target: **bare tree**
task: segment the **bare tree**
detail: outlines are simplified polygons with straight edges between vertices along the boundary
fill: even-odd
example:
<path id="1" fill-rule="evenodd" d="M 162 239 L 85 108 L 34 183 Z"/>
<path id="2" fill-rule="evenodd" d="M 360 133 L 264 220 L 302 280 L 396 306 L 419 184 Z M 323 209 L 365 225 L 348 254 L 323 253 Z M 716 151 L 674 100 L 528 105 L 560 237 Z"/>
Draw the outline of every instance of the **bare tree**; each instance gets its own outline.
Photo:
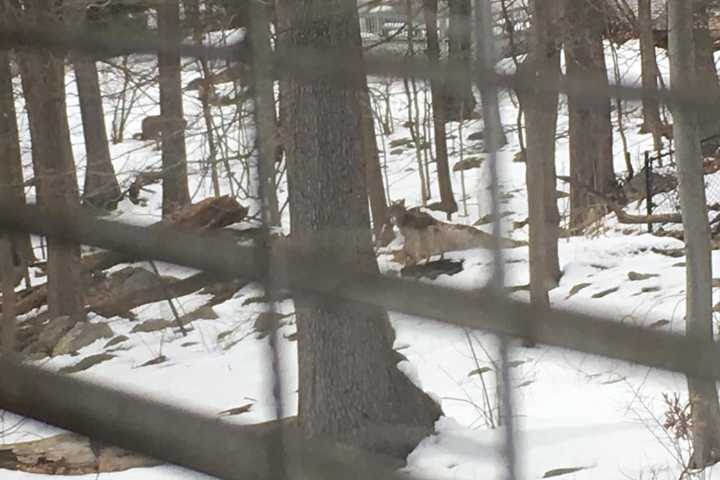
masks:
<path id="1" fill-rule="evenodd" d="M 658 88 L 658 81 L 659 73 L 655 51 L 655 44 L 653 36 L 651 0 L 637 0 L 638 12 L 637 19 L 640 41 L 641 67 L 641 75 L 642 87 L 647 91 L 651 91 Z M 643 117 L 644 121 L 643 128 L 644 132 L 651 132 L 653 136 L 655 149 L 659 151 L 662 147 L 661 138 L 661 125 L 659 105 L 658 100 L 651 98 L 643 98 Z"/>
<path id="2" fill-rule="evenodd" d="M 362 117 L 362 150 L 367 172 L 367 184 L 372 216 L 372 222 L 376 243 L 384 245 L 393 240 L 392 229 L 389 223 L 389 218 L 387 201 L 379 158 L 379 152 L 378 148 L 371 102 L 367 82 L 360 94 L 359 100 Z"/>
<path id="3" fill-rule="evenodd" d="M 432 80 L 431 86 L 434 138 L 439 188 L 442 208 L 447 214 L 449 220 L 453 212 L 457 211 L 458 207 L 453 195 L 448 156 L 446 124 L 447 120 L 447 101 L 444 84 L 440 81 Z M 437 17 L 438 11 L 438 0 L 423 0 L 423 10 L 426 28 L 427 42 L 427 48 L 426 53 L 429 60 L 440 67 L 440 48 Z"/>
<path id="4" fill-rule="evenodd" d="M 698 120 L 696 113 L 686 107 L 675 105 L 672 112 L 674 123 L 673 129 L 678 169 L 681 205 L 686 247 L 686 335 L 700 341 L 713 342 L 710 238 Z M 700 468 L 720 460 L 720 410 L 715 382 L 687 376 L 692 409 L 693 433 L 693 466 Z M 691 91 L 698 86 L 695 70 L 696 64 L 693 34 L 693 4 L 684 0 L 669 0 L 668 18 L 670 26 L 669 43 L 671 81 L 674 89 L 681 91 Z"/>
<path id="5" fill-rule="evenodd" d="M 568 96 L 571 193 L 570 198 L 571 209 L 570 226 L 574 229 L 580 229 L 596 218 L 594 213 L 596 200 L 588 190 L 592 189 L 603 194 L 609 192 L 615 182 L 613 165 L 611 109 L 609 99 L 591 99 Z M 604 55 L 603 38 L 606 14 L 604 3 L 585 0 L 567 2 L 565 16 L 568 32 L 565 41 L 567 75 L 569 79 L 585 82 L 589 85 L 604 87 L 608 85 L 607 69 Z"/>
<path id="6" fill-rule="evenodd" d="M 206 58 L 199 58 L 198 63 L 200 67 L 202 75 L 201 79 L 202 83 L 198 91 L 205 126 L 208 145 L 209 155 L 207 162 L 207 168 L 209 169 L 214 195 L 218 198 L 221 194 L 218 170 L 217 166 L 218 160 L 218 148 L 215 130 L 215 124 L 212 114 L 212 107 L 210 104 L 210 100 L 215 91 L 214 87 L 212 83 L 210 67 Z M 183 0 L 183 8 L 185 16 L 192 24 L 194 42 L 198 45 L 202 45 L 203 39 L 203 12 L 201 10 L 199 0 Z"/>
<path id="7" fill-rule="evenodd" d="M 528 190 L 529 224 L 530 291 L 532 304 L 542 309 L 549 306 L 548 289 L 556 287 L 560 274 L 557 245 L 559 232 L 559 216 L 556 193 L 555 144 L 558 96 L 542 92 L 529 92 L 520 99 L 526 110 L 526 181 Z M 528 59 L 519 72 L 531 78 L 538 78 L 540 84 L 552 84 L 559 79 L 560 71 L 560 48 L 557 31 L 563 0 L 531 0 L 529 4 L 532 23 L 528 48 Z"/>
<path id="8" fill-rule="evenodd" d="M 25 203 L 25 195 L 23 181 L 22 161 L 19 142 L 11 72 L 8 51 L 0 51 L 0 112 L 4 112 L 0 117 L 0 197 L 5 208 L 12 208 L 12 205 L 20 205 Z M 30 237 L 27 233 L 11 233 L 9 237 L 12 254 L 11 258 L 13 267 L 12 280 L 14 285 L 20 277 L 27 277 L 27 266 L 35 259 L 32 248 Z M 5 13 L 0 3 L 0 15 Z"/>
<path id="9" fill-rule="evenodd" d="M 710 31 L 709 20 L 709 8 L 712 4 L 712 0 L 692 0 L 694 11 L 694 32 L 696 79 L 698 88 L 710 98 L 720 98 L 720 85 L 714 57 L 715 47 Z M 699 134 L 701 139 L 720 133 L 720 116 L 716 109 L 703 109 L 698 115 L 700 130 Z"/>
<path id="10" fill-rule="evenodd" d="M 464 68 L 469 70 L 471 59 L 471 0 L 448 0 L 449 10 L 449 32 L 448 63 L 456 68 Z M 460 80 L 449 78 L 448 87 L 445 91 L 447 108 L 447 121 L 458 121 L 462 118 L 469 118 L 477 105 L 472 89 L 472 83 L 466 79 Z"/>
<path id="11" fill-rule="evenodd" d="M 66 111 L 64 57 L 53 50 L 35 48 L 31 51 L 22 52 L 20 64 L 24 94 L 29 119 L 35 174 L 38 184 L 38 198 L 41 205 L 51 211 L 60 211 L 79 207 L 79 199 L 77 181 Z M 48 241 L 48 307 L 51 316 L 69 315 L 77 320 L 85 319 L 80 258 L 80 245 L 52 237 Z M 23 4 L 23 20 L 34 23 L 38 28 L 58 28 L 61 21 L 61 5 L 52 0 L 25 0 Z"/>
<path id="12" fill-rule="evenodd" d="M 76 54 L 73 58 L 73 62 L 81 112 L 86 155 L 86 172 L 83 193 L 83 201 L 95 207 L 114 209 L 121 193 L 111 158 L 108 141 L 97 66 L 94 58 Z"/>
<path id="13" fill-rule="evenodd" d="M 498 148 L 507 144 L 507 139 L 503 129 L 498 100 L 496 99 L 481 98 L 483 117 L 485 125 L 492 124 L 500 127 L 493 130 L 493 134 L 495 138 L 491 139 Z M 476 16 L 481 22 L 484 17 L 488 17 L 488 21 L 489 25 L 494 25 L 491 5 L 485 1 L 480 3 L 475 3 L 476 12 Z M 478 51 L 476 53 L 479 65 L 494 65 L 497 60 L 497 54 L 495 45 L 491 45 L 487 50 L 493 57 L 487 60 L 482 58 L 482 52 Z M 490 129 L 485 128 L 485 141 L 488 146 L 490 144 L 490 140 L 487 136 Z"/>
<path id="14" fill-rule="evenodd" d="M 187 164 L 185 140 L 185 122 L 183 112 L 181 81 L 181 64 L 179 54 L 164 52 L 158 56 L 160 84 L 160 94 L 161 114 L 164 119 L 162 134 L 163 201 L 162 210 L 164 216 L 179 208 L 190 204 L 187 174 Z M 179 21 L 179 7 L 178 0 L 168 0 L 158 4 L 158 29 L 160 34 L 170 39 L 180 40 L 181 36 Z"/>
<path id="15" fill-rule="evenodd" d="M 326 435 L 347 443 L 404 457 L 417 441 L 432 430 L 433 423 L 440 413 L 438 405 L 409 381 L 396 365 L 398 357 L 392 348 L 394 333 L 382 308 L 346 301 L 329 302 L 312 296 L 295 295 L 298 332 L 299 382 L 299 414 L 301 427 L 307 436 Z M 366 187 L 366 169 L 361 146 L 362 115 L 357 101 L 364 89 L 364 75 L 349 74 L 308 83 L 290 77 L 289 122 L 290 151 L 288 168 L 292 237 L 299 247 L 327 262 L 337 262 L 338 267 L 377 272 L 378 268 L 372 246 Z M 294 47 L 336 49 L 359 65 L 363 63 L 359 24 L 355 0 L 283 0 L 283 10 L 287 12 L 290 41 Z M 392 434 L 401 431 L 402 442 Z"/>
<path id="16" fill-rule="evenodd" d="M 259 161 L 267 162 L 258 171 L 265 203 L 268 210 L 268 222 L 272 225 L 279 225 L 281 221 L 278 203 L 275 172 L 275 155 L 260 156 Z M 256 115 L 260 118 L 266 119 L 268 124 L 274 131 L 277 127 L 277 117 L 275 104 L 274 83 L 272 77 L 268 76 L 256 77 L 253 87 L 256 94 L 255 108 L 266 110 L 258 111 Z M 269 32 L 270 20 L 268 9 L 264 7 L 253 10 L 255 18 L 251 24 L 251 29 L 257 30 L 252 32 L 251 43 L 254 54 L 259 58 L 269 58 L 271 54 L 271 48 Z M 273 144 L 273 152 L 277 146 Z"/>

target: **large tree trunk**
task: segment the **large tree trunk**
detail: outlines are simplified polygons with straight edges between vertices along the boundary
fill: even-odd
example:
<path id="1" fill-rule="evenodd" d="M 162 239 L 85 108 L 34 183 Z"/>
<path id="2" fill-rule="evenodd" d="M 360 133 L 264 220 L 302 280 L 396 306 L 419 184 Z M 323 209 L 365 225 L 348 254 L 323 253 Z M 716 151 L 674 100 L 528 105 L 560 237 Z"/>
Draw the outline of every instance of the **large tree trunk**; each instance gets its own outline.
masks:
<path id="1" fill-rule="evenodd" d="M 160 98 L 161 114 L 164 118 L 162 137 L 163 198 L 162 211 L 164 217 L 179 208 L 185 207 L 190 204 L 187 174 L 187 164 L 185 140 L 185 122 L 183 112 L 181 80 L 181 63 L 179 54 L 163 53 L 158 56 L 160 87 Z M 180 40 L 181 36 L 179 21 L 179 9 L 178 0 L 168 0 L 161 3 L 158 7 L 158 28 L 160 35 L 168 39 Z"/>
<path id="2" fill-rule="evenodd" d="M 656 57 L 652 26 L 652 21 L 651 0 L 638 0 L 638 13 L 637 17 L 640 42 L 641 64 L 641 74 L 642 86 L 644 90 L 649 91 L 658 89 L 658 81 L 659 73 Z M 643 101 L 643 115 L 644 123 L 643 127 L 644 131 L 653 133 L 654 145 L 656 150 L 662 149 L 661 138 L 661 125 L 659 103 L 656 99 L 646 98 Z"/>
<path id="3" fill-rule="evenodd" d="M 587 186 L 603 194 L 610 191 L 614 182 L 614 175 L 612 149 L 612 128 L 610 112 L 610 99 L 589 99 L 570 96 L 568 100 L 569 122 L 570 175 L 572 179 L 570 197 L 570 227 L 576 229 L 581 228 L 593 219 L 593 206 L 597 203 L 595 199 L 588 191 Z M 603 36 L 605 12 L 602 5 L 586 0 L 567 1 L 566 18 L 570 30 L 565 45 L 567 75 L 569 79 L 603 87 L 608 85 L 607 71 L 603 46 Z"/>
<path id="4" fill-rule="evenodd" d="M 12 208 L 12 205 L 21 205 L 25 203 L 25 196 L 23 182 L 22 160 L 20 149 L 11 73 L 8 55 L 7 51 L 0 51 L 0 112 L 4 112 L 0 117 L 0 198 L 5 208 Z M 13 278 L 13 283 L 27 274 L 27 265 L 35 259 L 29 234 L 23 233 L 11 233 L 10 238 L 12 250 Z"/>
<path id="5" fill-rule="evenodd" d="M 458 207 L 453 195 L 448 156 L 446 127 L 447 117 L 447 101 L 444 84 L 440 81 L 432 80 L 431 85 L 431 94 L 432 102 L 434 138 L 439 187 L 442 207 L 448 215 L 448 220 L 451 214 L 457 212 Z M 437 18 L 438 12 L 438 0 L 423 0 L 423 9 L 427 39 L 427 49 L 426 53 L 429 60 L 440 68 L 440 49 Z"/>
<path id="6" fill-rule="evenodd" d="M 491 141 L 488 136 L 489 129 L 487 125 L 495 125 L 498 127 L 492 130 L 494 137 L 491 142 L 496 146 L 497 150 L 508 143 L 505 135 L 500 114 L 500 105 L 496 94 L 493 99 L 481 98 L 486 145 L 490 145 Z M 484 2 L 475 4 L 476 12 L 476 18 L 481 20 L 486 16 L 488 17 L 489 25 L 495 25 L 490 4 Z M 487 50 L 488 54 L 492 56 L 487 62 L 482 57 L 482 52 L 478 51 L 476 53 L 481 65 L 490 65 L 494 66 L 498 58 L 494 42 Z"/>
<path id="7" fill-rule="evenodd" d="M 35 48 L 23 53 L 20 61 L 24 94 L 29 120 L 35 171 L 39 184 L 39 200 L 41 205 L 51 211 L 60 211 L 79 207 L 79 199 L 77 182 L 66 111 L 65 92 L 64 57 L 53 51 Z M 48 306 L 51 317 L 67 315 L 79 320 L 85 319 L 81 277 L 80 248 L 79 244 L 50 237 L 48 241 Z M 34 23 L 40 28 L 58 28 L 61 7 L 53 0 L 26 0 L 23 20 Z"/>
<path id="8" fill-rule="evenodd" d="M 121 193 L 111 159 L 105 123 L 105 119 L 99 82 L 97 66 L 93 58 L 79 54 L 73 56 L 73 61 L 81 111 L 86 155 L 86 170 L 83 194 L 83 202 L 98 208 L 115 209 Z"/>
<path id="9" fill-rule="evenodd" d="M 469 72 L 471 59 L 471 0 L 448 0 L 449 10 L 449 39 L 448 64 L 455 69 L 465 68 Z M 447 109 L 447 121 L 458 121 L 462 118 L 470 118 L 476 104 L 472 89 L 472 83 L 469 78 L 461 80 L 451 76 L 448 84 L 450 88 L 445 89 Z"/>
<path id="10" fill-rule="evenodd" d="M 297 294 L 295 301 L 298 328 L 299 390 L 299 418 L 303 430 L 308 436 L 327 435 L 347 443 L 404 457 L 422 436 L 428 434 L 441 411 L 437 405 L 396 368 L 397 354 L 392 350 L 393 336 L 386 312 L 380 307 Z M 335 78 L 310 82 L 290 79 L 289 124 L 290 151 L 288 169 L 292 238 L 299 246 L 318 256 L 318 262 L 335 264 L 339 267 L 377 272 L 378 268 L 372 247 L 366 185 L 366 168 L 361 149 L 361 114 L 359 102 L 364 88 L 364 75 L 346 75 L 340 82 Z M 303 2 L 284 0 L 283 8 L 287 13 L 292 45 L 299 48 L 334 48 L 359 65 L 363 61 L 358 19 L 355 0 L 311 0 Z M 396 428 L 405 434 L 405 443 L 392 445 L 387 433 Z"/>
<path id="11" fill-rule="evenodd" d="M 526 110 L 526 181 L 528 190 L 530 285 L 531 301 L 535 307 L 544 308 L 549 307 L 548 290 L 557 286 L 560 274 L 557 244 L 559 233 L 559 216 L 556 193 L 555 138 L 557 115 L 558 95 L 537 91 L 522 95 L 521 101 Z M 528 60 L 521 68 L 522 74 L 539 80 L 540 85 L 556 84 L 560 74 L 560 47 L 557 35 L 557 25 L 563 0 L 545 1 L 538 5 L 539 0 L 530 0 L 532 24 L 529 42 Z"/>
<path id="12" fill-rule="evenodd" d="M 681 206 L 686 246 L 686 334 L 700 342 L 713 342 L 713 337 L 710 238 L 704 181 L 704 176 L 697 115 L 690 109 L 678 105 L 673 108 L 675 150 L 678 167 Z M 720 460 L 720 410 L 715 382 L 688 377 L 689 395 L 691 400 L 693 428 L 693 467 L 703 467 Z M 691 92 L 698 88 L 695 70 L 696 63 L 693 36 L 693 4 L 684 0 L 669 0 L 668 22 L 674 27 L 670 30 L 669 41 L 671 80 L 674 89 Z"/>
<path id="13" fill-rule="evenodd" d="M 709 27 L 709 16 L 708 7 L 711 2 L 707 0 L 692 0 L 694 7 L 694 30 L 696 79 L 698 89 L 711 101 L 717 103 L 720 98 L 720 85 L 718 81 L 717 70 L 714 59 L 714 46 Z M 720 115 L 716 109 L 703 109 L 698 114 L 698 120 L 700 129 L 699 134 L 701 139 L 720 134 Z"/>
<path id="14" fill-rule="evenodd" d="M 16 301 L 15 282 L 13 277 L 15 269 L 13 258 L 12 242 L 10 236 L 3 232 L 0 236 L 0 274 L 3 299 L 2 310 L 2 325 L 0 339 L 1 350 L 3 355 L 13 355 L 16 350 L 16 331 L 17 329 L 15 305 Z"/>

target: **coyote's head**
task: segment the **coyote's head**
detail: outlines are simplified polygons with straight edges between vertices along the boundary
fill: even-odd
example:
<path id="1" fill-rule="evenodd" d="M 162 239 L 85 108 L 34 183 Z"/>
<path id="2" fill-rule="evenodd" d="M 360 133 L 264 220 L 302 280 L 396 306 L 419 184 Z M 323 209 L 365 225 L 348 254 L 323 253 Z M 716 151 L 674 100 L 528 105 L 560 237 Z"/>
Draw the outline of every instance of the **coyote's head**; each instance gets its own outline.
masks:
<path id="1" fill-rule="evenodd" d="M 404 199 L 392 202 L 389 206 L 388 211 L 389 218 L 392 223 L 396 225 L 399 223 L 399 219 L 407 212 Z"/>

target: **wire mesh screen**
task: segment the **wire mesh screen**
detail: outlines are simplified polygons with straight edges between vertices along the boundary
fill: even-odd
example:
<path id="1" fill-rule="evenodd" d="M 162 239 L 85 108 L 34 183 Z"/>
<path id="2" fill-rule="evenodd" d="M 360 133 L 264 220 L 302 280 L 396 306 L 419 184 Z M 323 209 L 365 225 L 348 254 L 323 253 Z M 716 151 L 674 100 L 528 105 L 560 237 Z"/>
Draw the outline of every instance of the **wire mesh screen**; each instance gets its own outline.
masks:
<path id="1" fill-rule="evenodd" d="M 417 431 L 402 422 L 358 426 L 333 438 L 331 427 L 313 436 L 307 419 L 283 420 L 293 408 L 286 404 L 280 309 L 288 295 L 327 323 L 313 333 L 299 332 L 301 363 L 311 363 L 316 352 L 307 345 L 336 335 L 349 345 L 365 333 L 361 327 L 344 339 L 329 312 L 351 312 L 371 326 L 367 312 L 395 312 L 462 328 L 474 358 L 478 329 L 497 338 L 497 361 L 485 371 L 479 366 L 469 375 L 481 382 L 492 372 L 497 400 L 485 399 L 483 424 L 503 431 L 498 448 L 503 478 L 523 478 L 523 439 L 518 435 L 513 372 L 518 345 L 543 345 L 674 372 L 713 386 L 720 377 L 719 348 L 712 338 L 678 334 L 612 317 L 552 307 L 546 257 L 557 256 L 558 238 L 573 236 L 582 225 L 598 220 L 587 211 L 615 211 L 618 221 L 648 225 L 660 214 L 668 230 L 683 238 L 679 177 L 688 173 L 675 157 L 648 159 L 645 168 L 612 190 L 570 167 L 569 193 L 557 192 L 554 154 L 566 145 L 572 162 L 584 148 L 603 150 L 605 145 L 568 145 L 555 139 L 554 125 L 558 122 L 557 95 L 570 98 L 567 116 L 577 118 L 608 107 L 607 99 L 668 104 L 678 112 L 708 113 L 718 101 L 699 89 L 663 88 L 593 81 L 580 72 L 560 71 L 560 43 L 565 40 L 542 3 L 471 1 L 449 2 L 448 11 L 425 12 L 430 2 L 369 2 L 358 9 L 355 1 L 277 3 L 274 18 L 265 2 L 248 1 L 241 38 L 210 47 L 200 33 L 193 43 L 183 39 L 179 25 L 159 24 L 160 33 L 115 34 L 61 23 L 43 24 L 38 2 L 20 2 L 37 11 L 37 17 L 14 19 L 11 1 L 0 4 L 5 20 L 0 36 L 1 47 L 20 55 L 41 55 L 48 62 L 101 57 L 109 62 L 132 55 L 159 56 L 160 68 L 175 57 L 199 62 L 204 72 L 219 66 L 240 72 L 243 84 L 220 94 L 205 80 L 192 85 L 208 109 L 208 100 L 236 102 L 243 95 L 253 103 L 247 114 L 249 130 L 231 130 L 252 148 L 232 152 L 245 169 L 239 178 L 218 159 L 228 157 L 228 132 L 204 118 L 216 136 L 205 141 L 211 160 L 202 167 L 217 191 L 217 165 L 227 169 L 232 196 L 244 192 L 253 209 L 253 240 L 212 232 L 212 219 L 194 230 L 173 223 L 171 211 L 163 222 L 145 227 L 100 217 L 58 201 L 27 205 L 13 201 L 0 211 L 0 224 L 6 232 L 27 232 L 50 239 L 50 248 L 74 243 L 106 249 L 133 259 L 157 260 L 198 269 L 215 278 L 234 278 L 261 283 L 269 336 L 264 376 L 276 423 L 244 426 L 20 362 L 13 353 L 14 314 L 7 306 L 16 286 L 4 287 L 0 403 L 2 408 L 221 478 L 405 478 L 385 456 L 358 446 L 359 430 L 391 445 L 417 436 Z M 380 274 L 376 254 L 394 256 L 392 239 L 378 247 L 392 216 L 408 215 L 415 232 L 429 230 L 410 253 L 411 234 L 403 235 L 410 268 L 457 249 L 465 237 L 482 238 L 483 255 L 484 277 L 471 279 L 471 290 Z M 357 135 L 358 145 L 343 145 L 342 154 L 360 161 L 347 167 L 346 177 L 377 175 L 385 207 L 399 211 L 377 218 L 375 206 L 350 228 L 343 222 L 358 194 L 331 168 L 342 161 L 314 164 L 329 151 L 303 137 L 302 122 L 317 136 L 342 145 L 338 132 Z M 720 206 L 720 163 L 706 155 L 703 178 L 712 229 Z M 313 390 L 338 384 L 348 397 L 363 398 L 340 378 L 353 364 L 339 354 L 335 373 L 324 385 L 300 377 L 299 395 L 307 402 Z M 514 277 L 507 264 L 523 263 L 505 250 L 530 247 L 527 285 L 509 286 Z M 387 171 L 394 171 L 394 182 L 419 185 L 412 209 L 394 201 Z M 154 141 L 163 142 L 193 126 L 161 118 Z M 467 90 L 478 105 L 438 107 L 437 96 Z M 336 182 L 343 186 L 339 193 L 327 188 L 307 211 L 296 210 L 314 188 Z M 64 168 L 45 169 L 37 187 L 65 199 L 46 178 L 69 176 Z M 556 196 L 569 197 L 566 233 L 560 235 Z M 518 191 L 526 187 L 531 198 L 526 219 L 517 217 Z M 154 180 L 166 180 L 179 166 L 162 151 L 163 168 Z M 152 181 L 147 178 L 123 186 L 123 195 L 136 195 Z M 526 166 L 525 186 L 506 173 L 512 163 Z M 604 38 L 623 34 L 607 25 L 599 30 L 601 52 Z M 304 169 L 314 169 L 315 177 L 287 186 Z M 625 212 L 630 201 L 646 202 L 646 212 Z M 113 138 L 122 142 L 122 114 L 112 126 Z M 322 125 L 318 112 L 337 114 L 335 125 Z M 510 122 L 500 106 L 522 104 Z M 459 61 L 438 62 L 441 54 L 460 50 Z M 287 107 L 276 100 L 282 91 L 295 92 Z M 581 216 L 571 210 L 586 197 L 592 199 Z M 446 248 L 437 247 L 443 227 L 451 232 Z M 360 203 L 368 203 L 367 180 L 361 180 Z M 373 155 L 379 159 L 374 174 L 363 163 Z M 539 138 L 552 129 L 552 142 L 540 148 Z M 455 214 L 461 219 L 453 226 L 437 218 Z M 619 287 L 593 292 L 593 299 L 615 293 Z M 370 261 L 343 261 L 348 251 Z M 118 104 L 137 101 L 124 95 L 109 99 Z M 180 8 L 177 1 L 168 0 L 155 8 Z M 679 119 L 680 148 L 688 135 Z M 38 145 L 37 121 L 28 127 Z M 377 358 L 350 358 L 371 366 Z M 450 187 L 462 193 L 449 199 L 445 195 Z M 339 29 L 336 16 L 352 21 Z M 587 288 L 574 285 L 568 298 Z M 474 185 L 465 179 L 481 169 Z M 511 142 L 522 147 L 513 153 L 505 146 Z M 32 91 L 24 71 L 25 96 Z M 625 189 L 618 209 L 617 187 Z M 472 33 L 473 44 L 457 33 Z M 326 207 L 335 201 L 341 215 Z M 392 347 L 393 333 L 381 339 Z M 524 299 L 509 294 L 529 290 Z M 692 146 L 701 147 L 697 131 Z M 34 149 L 33 162 L 44 152 Z M 86 10 L 104 5 L 82 4 Z M 173 311 L 184 334 L 182 319 Z M 339 412 L 356 406 L 340 405 Z"/>

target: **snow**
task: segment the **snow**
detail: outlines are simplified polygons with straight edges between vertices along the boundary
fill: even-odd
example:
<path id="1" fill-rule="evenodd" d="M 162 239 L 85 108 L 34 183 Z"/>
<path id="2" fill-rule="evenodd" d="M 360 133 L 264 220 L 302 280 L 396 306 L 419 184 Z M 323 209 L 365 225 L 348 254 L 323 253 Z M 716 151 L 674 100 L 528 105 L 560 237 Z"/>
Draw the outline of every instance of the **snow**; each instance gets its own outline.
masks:
<path id="1" fill-rule="evenodd" d="M 688 444 L 675 440 L 662 426 L 664 410 L 662 392 L 678 392 L 686 399 L 684 376 L 546 347 L 524 348 L 514 343 L 510 355 L 520 479 L 536 479 L 556 469 L 582 469 L 568 474 L 575 479 L 677 478 L 683 470 L 682 459 L 687 457 Z M 91 321 L 108 321 L 116 335 L 127 335 L 129 340 L 112 348 L 116 357 L 76 375 L 204 411 L 210 415 L 251 402 L 252 410 L 231 420 L 252 423 L 273 419 L 274 409 L 269 379 L 269 341 L 253 332 L 253 321 L 268 305 L 245 302 L 264 293 L 258 284 L 248 284 L 229 300 L 214 307 L 219 319 L 197 319 L 186 337 L 174 332 L 131 333 L 139 322 L 158 318 L 173 319 L 166 301 L 135 308 L 136 320 L 92 316 Z M 436 424 L 437 433 L 423 441 L 409 457 L 407 470 L 427 477 L 460 479 L 495 478 L 503 472 L 503 458 L 498 452 L 503 440 L 497 397 L 497 338 L 480 331 L 468 331 L 391 311 L 391 319 L 397 331 L 396 347 L 407 359 L 397 367 L 441 402 L 445 415 Z M 626 228 L 610 218 L 592 235 L 560 240 L 559 249 L 563 278 L 549 296 L 554 306 L 601 314 L 621 321 L 682 332 L 685 288 L 683 258 L 671 258 L 656 251 L 683 247 L 680 241 L 645 234 L 642 226 Z M 381 118 L 385 116 L 383 95 L 388 94 L 394 132 L 377 140 L 385 151 L 391 200 L 405 199 L 410 206 L 420 204 L 415 148 L 390 148 L 390 143 L 411 137 L 406 127 L 407 103 L 402 82 L 370 78 L 370 87 Z M 524 165 L 511 161 L 519 146 L 514 129 L 517 110 L 509 95 L 501 94 L 501 113 L 511 143 L 498 154 L 501 171 L 503 226 L 512 239 L 527 240 L 527 228 L 513 229 L 513 223 L 527 218 Z M 120 182 L 125 186 L 143 169 L 159 167 L 160 155 L 153 143 L 129 139 L 145 116 L 158 113 L 156 84 L 144 85 L 130 114 L 124 142 L 110 146 Z M 240 202 L 256 209 L 252 180 L 246 177 L 253 131 L 249 119 L 229 124 L 234 107 L 214 108 L 215 122 L 223 127 L 222 143 L 238 181 L 227 180 L 224 166 L 219 164 L 221 193 L 237 193 Z M 195 92 L 186 91 L 187 141 L 193 198 L 197 201 L 212 194 L 212 185 L 201 161 L 209 155 L 201 109 Z M 480 168 L 464 172 L 468 215 L 463 215 L 460 174 L 453 175 L 453 188 L 462 210 L 453 221 L 470 225 L 489 212 L 487 161 Z M 464 262 L 464 270 L 456 275 L 439 277 L 434 283 L 468 290 L 485 284 L 491 273 L 492 257 L 489 251 L 450 252 L 446 257 Z M 296 414 L 297 372 L 294 316 L 288 316 L 280 330 L 280 367 L 287 415 Z M 148 202 L 137 207 L 125 200 L 111 218 L 144 226 L 160 219 L 161 189 L 155 184 L 143 193 Z M 1 442 L 5 443 L 40 438 L 59 432 L 55 428 L 7 413 L 0 417 Z M 481 129 L 480 120 L 463 123 L 461 147 L 458 123 L 448 124 L 451 165 L 463 158 L 481 155 L 479 142 L 467 140 L 468 135 Z M 84 156 L 82 128 L 72 72 L 67 74 L 69 119 L 79 178 L 84 178 Z M 171 465 L 101 475 L 105 480 L 208 478 Z M 506 285 L 520 286 L 528 283 L 527 247 L 505 250 Z M 639 74 L 638 44 L 633 41 L 618 49 L 623 83 L 638 83 Z M 652 138 L 637 133 L 641 119 L 637 108 L 626 119 L 628 144 L 638 171 L 638 153 L 651 147 Z M 76 363 L 79 358 L 106 351 L 103 340 L 82 349 L 79 357 L 60 356 L 43 363 L 54 370 Z M 402 245 L 397 240 L 377 253 L 380 267 L 385 274 L 398 275 L 401 268 L 390 255 Z M 181 315 L 207 303 L 208 295 L 191 294 L 174 301 Z M 102 80 L 105 93 L 119 91 L 123 75 L 103 65 Z M 24 157 L 30 175 L 29 137 L 22 99 L 18 97 Z M 557 173 L 568 173 L 567 136 L 560 136 L 557 146 Z M 184 278 L 196 271 L 157 262 L 161 274 Z M 205 43 L 242 40 L 243 32 L 205 36 Z M 44 476 L 2 470 L 1 479 L 24 480 Z M 625 168 L 620 138 L 616 128 L 615 153 L 617 172 Z M 153 59 L 141 58 L 129 66 L 136 72 L 146 71 L 154 66 Z M 183 80 L 185 84 L 199 75 L 196 63 L 187 62 Z M 109 130 L 116 99 L 107 97 L 105 105 Z M 430 99 L 428 87 L 419 82 L 421 110 Z M 567 131 L 567 116 L 562 102 L 558 133 Z M 292 302 L 288 300 L 275 306 L 278 312 L 293 314 Z M 162 354 L 169 360 L 154 366 L 140 366 Z M 629 272 L 658 275 L 631 282 Z M 660 69 L 667 83 L 667 60 L 661 56 Z M 720 268 L 720 253 L 713 252 L 713 268 Z M 286 232 L 290 219 L 286 208 L 282 215 Z M 559 200 L 561 213 L 567 213 L 567 200 Z M 432 171 L 432 194 L 437 195 L 436 177 Z M 284 182 L 281 186 L 281 205 L 287 195 Z M 528 298 L 522 290 L 514 296 Z"/>

